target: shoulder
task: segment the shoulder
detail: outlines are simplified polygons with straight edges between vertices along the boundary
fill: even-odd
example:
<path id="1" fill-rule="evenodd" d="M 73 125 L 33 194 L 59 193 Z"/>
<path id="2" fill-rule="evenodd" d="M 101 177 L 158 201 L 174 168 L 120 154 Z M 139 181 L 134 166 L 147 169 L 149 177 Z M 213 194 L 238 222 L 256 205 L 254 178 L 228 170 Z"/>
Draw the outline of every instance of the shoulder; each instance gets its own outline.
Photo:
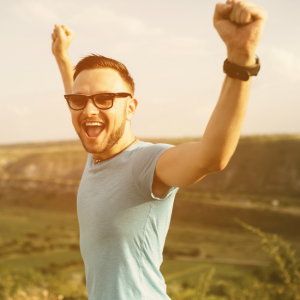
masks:
<path id="1" fill-rule="evenodd" d="M 140 172 L 143 170 L 151 170 L 153 165 L 154 168 L 155 166 L 157 161 L 163 152 L 170 148 L 175 146 L 173 146 L 168 144 L 158 143 L 160 144 L 154 144 L 146 142 L 141 142 L 135 145 L 137 145 L 137 146 L 134 150 L 131 157 L 132 161 L 132 166 L 135 170 L 135 172 Z"/>
<path id="2" fill-rule="evenodd" d="M 151 154 L 151 153 L 155 154 L 158 152 L 164 151 L 174 146 L 169 144 L 161 143 L 154 144 L 149 142 L 142 142 L 142 141 L 136 144 L 137 146 L 134 150 L 135 154 Z"/>

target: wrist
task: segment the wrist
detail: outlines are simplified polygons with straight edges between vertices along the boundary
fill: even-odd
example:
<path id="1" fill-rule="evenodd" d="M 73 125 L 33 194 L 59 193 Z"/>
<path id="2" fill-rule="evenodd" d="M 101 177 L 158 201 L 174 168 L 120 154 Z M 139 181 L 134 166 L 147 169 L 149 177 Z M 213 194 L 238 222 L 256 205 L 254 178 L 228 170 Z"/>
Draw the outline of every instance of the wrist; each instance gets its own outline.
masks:
<path id="1" fill-rule="evenodd" d="M 69 59 L 69 57 L 68 52 L 61 52 L 57 53 L 54 53 L 54 55 L 57 61 L 64 61 Z"/>
<path id="2" fill-rule="evenodd" d="M 246 52 L 234 51 L 227 51 L 227 57 L 229 62 L 236 65 L 243 67 L 248 67 L 253 65 L 256 64 L 255 53 Z"/>
<path id="3" fill-rule="evenodd" d="M 245 66 L 237 65 L 236 63 L 232 63 L 227 59 L 224 61 L 223 70 L 229 77 L 237 79 L 244 81 L 248 81 L 251 76 L 257 76 L 259 72 L 261 66 L 260 61 L 257 55 L 255 57 L 255 63 L 251 65 L 247 66 Z"/>

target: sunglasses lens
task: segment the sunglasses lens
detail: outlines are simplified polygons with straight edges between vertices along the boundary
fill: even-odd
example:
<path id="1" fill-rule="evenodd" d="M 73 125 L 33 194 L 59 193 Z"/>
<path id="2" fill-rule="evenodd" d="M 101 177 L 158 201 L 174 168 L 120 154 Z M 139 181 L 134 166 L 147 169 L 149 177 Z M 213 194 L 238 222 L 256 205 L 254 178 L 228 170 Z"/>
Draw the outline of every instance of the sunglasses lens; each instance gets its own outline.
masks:
<path id="1" fill-rule="evenodd" d="M 84 96 L 76 95 L 71 95 L 73 96 L 69 96 L 68 99 L 69 104 L 72 109 L 82 109 L 85 105 L 87 100 Z"/>
<path id="2" fill-rule="evenodd" d="M 113 95 L 107 94 L 103 94 L 101 95 L 95 95 L 94 98 L 95 103 L 98 108 L 103 109 L 107 109 L 112 107 L 113 99 Z"/>

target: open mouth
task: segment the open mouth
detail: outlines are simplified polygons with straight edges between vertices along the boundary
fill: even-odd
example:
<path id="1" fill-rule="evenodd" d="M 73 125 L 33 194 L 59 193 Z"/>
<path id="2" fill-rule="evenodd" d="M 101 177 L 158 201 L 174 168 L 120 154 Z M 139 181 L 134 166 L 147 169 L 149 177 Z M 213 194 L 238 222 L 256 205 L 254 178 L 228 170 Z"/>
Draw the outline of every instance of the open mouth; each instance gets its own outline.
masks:
<path id="1" fill-rule="evenodd" d="M 89 139 L 96 139 L 100 134 L 103 130 L 105 126 L 104 125 L 103 123 L 97 122 L 87 122 L 83 123 L 83 126 L 82 126 L 86 135 Z"/>

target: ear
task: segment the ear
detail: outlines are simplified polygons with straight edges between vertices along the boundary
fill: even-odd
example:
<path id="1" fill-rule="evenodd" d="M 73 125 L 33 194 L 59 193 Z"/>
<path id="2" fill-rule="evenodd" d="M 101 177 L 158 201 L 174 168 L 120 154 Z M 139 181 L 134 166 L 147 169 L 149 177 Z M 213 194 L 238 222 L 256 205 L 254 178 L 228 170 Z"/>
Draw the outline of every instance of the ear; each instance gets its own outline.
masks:
<path id="1" fill-rule="evenodd" d="M 136 111 L 138 104 L 138 100 L 134 98 L 131 98 L 127 103 L 127 111 L 126 120 L 129 121 L 131 120 Z"/>

